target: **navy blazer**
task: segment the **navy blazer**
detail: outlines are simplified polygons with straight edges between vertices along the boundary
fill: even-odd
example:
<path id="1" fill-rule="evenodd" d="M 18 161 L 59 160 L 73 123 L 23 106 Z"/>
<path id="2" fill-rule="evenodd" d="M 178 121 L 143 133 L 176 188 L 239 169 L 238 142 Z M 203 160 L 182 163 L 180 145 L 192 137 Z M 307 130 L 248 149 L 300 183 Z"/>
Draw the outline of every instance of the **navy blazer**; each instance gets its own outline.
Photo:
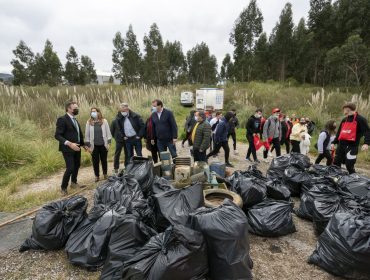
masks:
<path id="1" fill-rule="evenodd" d="M 80 142 L 78 143 L 78 135 L 77 130 L 70 117 L 67 113 L 63 116 L 58 118 L 56 124 L 55 139 L 59 141 L 59 151 L 64 152 L 75 152 L 72 149 L 64 144 L 67 141 L 79 144 L 82 146 L 84 145 L 84 138 L 80 125 L 76 119 L 79 128 Z"/>
<path id="2" fill-rule="evenodd" d="M 160 120 L 158 117 L 157 112 L 152 113 L 152 120 L 156 139 L 164 141 L 170 141 L 174 139 L 177 139 L 178 135 L 178 130 L 176 122 L 173 114 L 171 111 L 164 108 L 161 115 Z"/>

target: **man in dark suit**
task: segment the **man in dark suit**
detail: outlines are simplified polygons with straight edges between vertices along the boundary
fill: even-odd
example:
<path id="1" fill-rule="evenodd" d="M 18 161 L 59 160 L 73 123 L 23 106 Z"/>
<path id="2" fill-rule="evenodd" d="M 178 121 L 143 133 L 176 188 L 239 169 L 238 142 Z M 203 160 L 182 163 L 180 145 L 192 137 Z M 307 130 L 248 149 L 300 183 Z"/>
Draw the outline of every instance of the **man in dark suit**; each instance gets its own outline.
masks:
<path id="1" fill-rule="evenodd" d="M 62 152 L 66 165 L 66 170 L 64 174 L 61 186 L 61 191 L 63 195 L 67 195 L 67 189 L 70 179 L 71 181 L 71 188 L 82 187 L 77 182 L 78 170 L 79 172 L 81 157 L 81 147 L 84 147 L 84 139 L 81 128 L 76 118 L 79 112 L 78 104 L 72 101 L 68 101 L 65 106 L 66 113 L 64 116 L 57 118 L 55 137 L 59 142 L 59 151 Z"/>
<path id="2" fill-rule="evenodd" d="M 178 135 L 178 130 L 176 122 L 173 113 L 169 110 L 163 108 L 163 102 L 157 99 L 152 101 L 152 107 L 154 112 L 152 114 L 152 120 L 155 133 L 155 136 L 157 140 L 157 145 L 159 152 L 167 151 L 167 147 L 170 152 L 173 159 L 177 158 L 176 143 Z"/>

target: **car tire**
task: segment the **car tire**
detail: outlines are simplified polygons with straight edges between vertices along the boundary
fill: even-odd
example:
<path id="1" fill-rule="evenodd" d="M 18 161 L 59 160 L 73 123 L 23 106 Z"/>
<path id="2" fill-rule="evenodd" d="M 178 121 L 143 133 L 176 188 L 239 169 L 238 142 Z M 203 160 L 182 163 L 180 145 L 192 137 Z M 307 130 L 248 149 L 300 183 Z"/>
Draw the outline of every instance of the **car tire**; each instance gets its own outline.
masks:
<path id="1" fill-rule="evenodd" d="M 241 208 L 242 208 L 243 204 L 242 198 L 236 193 L 228 190 L 220 189 L 209 189 L 203 191 L 204 195 L 204 199 L 205 205 L 206 207 L 211 208 L 217 207 L 223 203 L 223 200 L 227 198 L 231 200 L 237 205 Z"/>

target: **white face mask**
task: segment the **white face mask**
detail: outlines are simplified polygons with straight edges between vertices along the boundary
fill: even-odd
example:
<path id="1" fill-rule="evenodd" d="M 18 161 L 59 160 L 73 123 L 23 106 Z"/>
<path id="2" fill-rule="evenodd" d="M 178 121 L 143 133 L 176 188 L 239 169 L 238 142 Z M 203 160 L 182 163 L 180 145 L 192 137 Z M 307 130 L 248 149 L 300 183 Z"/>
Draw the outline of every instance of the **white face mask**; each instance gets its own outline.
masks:
<path id="1" fill-rule="evenodd" d="M 121 112 L 122 116 L 126 117 L 128 114 L 127 112 Z"/>
<path id="2" fill-rule="evenodd" d="M 198 121 L 198 116 L 196 116 L 194 117 L 195 121 Z"/>
<path id="3" fill-rule="evenodd" d="M 261 118 L 261 115 L 257 113 L 254 115 L 256 118 Z"/>
<path id="4" fill-rule="evenodd" d="M 287 121 L 290 121 L 290 118 L 286 118 Z"/>
<path id="5" fill-rule="evenodd" d="M 95 119 L 96 119 L 98 115 L 97 112 L 91 112 L 91 117 Z"/>
<path id="6" fill-rule="evenodd" d="M 151 110 L 152 114 L 153 113 L 157 111 L 157 108 L 156 107 L 152 107 Z"/>

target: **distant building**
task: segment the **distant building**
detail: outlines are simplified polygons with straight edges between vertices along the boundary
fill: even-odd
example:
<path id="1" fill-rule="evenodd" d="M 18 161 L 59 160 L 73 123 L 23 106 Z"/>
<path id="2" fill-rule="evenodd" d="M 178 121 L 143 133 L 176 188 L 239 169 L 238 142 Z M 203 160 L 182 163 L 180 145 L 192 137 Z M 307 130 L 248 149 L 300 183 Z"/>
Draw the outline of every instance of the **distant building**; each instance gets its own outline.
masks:
<path id="1" fill-rule="evenodd" d="M 99 85 L 108 84 L 112 83 L 118 85 L 121 83 L 120 79 L 118 79 L 114 78 L 114 74 L 110 72 L 107 72 L 97 71 L 97 81 Z"/>

